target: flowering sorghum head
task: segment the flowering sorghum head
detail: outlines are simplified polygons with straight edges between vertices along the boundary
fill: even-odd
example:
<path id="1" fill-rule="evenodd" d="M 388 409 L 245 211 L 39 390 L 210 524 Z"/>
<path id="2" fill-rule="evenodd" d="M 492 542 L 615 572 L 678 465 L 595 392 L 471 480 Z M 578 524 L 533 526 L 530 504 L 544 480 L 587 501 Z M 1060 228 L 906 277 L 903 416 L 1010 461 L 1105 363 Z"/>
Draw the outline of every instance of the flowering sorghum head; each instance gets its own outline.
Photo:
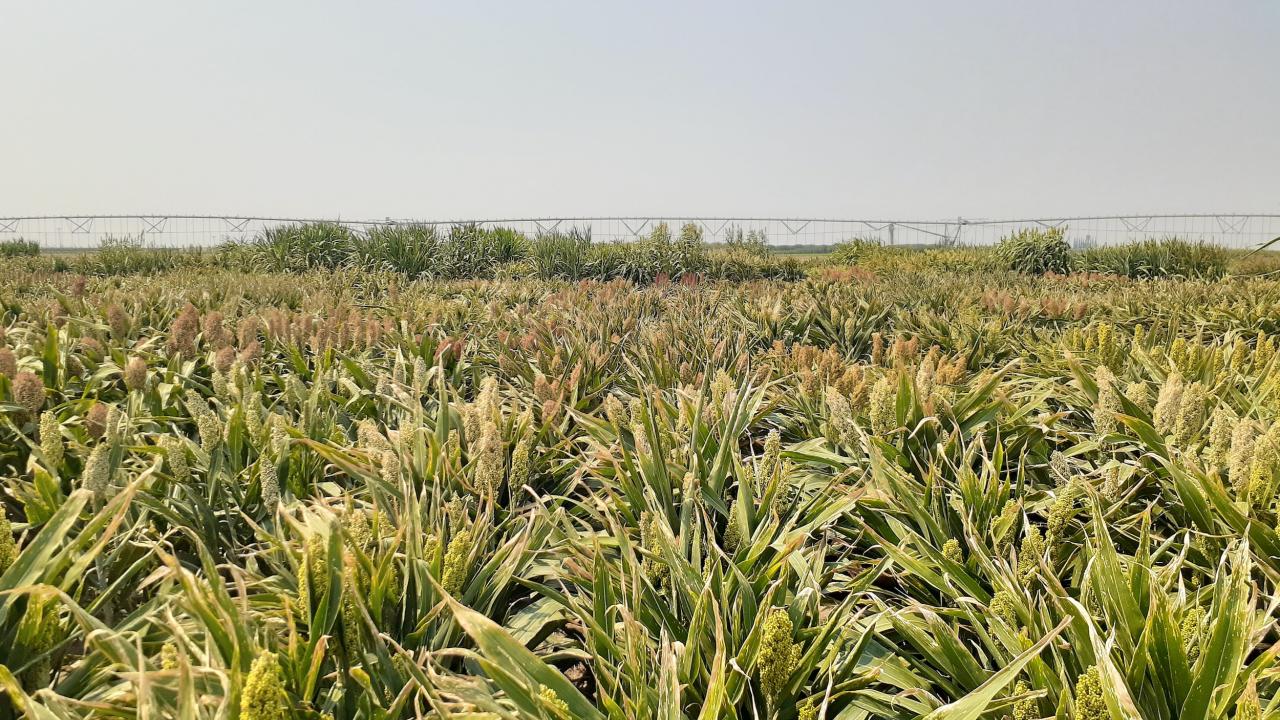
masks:
<path id="1" fill-rule="evenodd" d="M 952 562 L 959 564 L 963 564 L 964 560 L 964 554 L 959 542 L 956 538 L 951 538 L 944 543 L 942 551 L 944 557 Z"/>
<path id="2" fill-rule="evenodd" d="M 166 641 L 161 648 L 161 657 L 160 662 L 162 670 L 173 670 L 178 668 L 179 664 L 179 655 L 177 647 L 172 641 Z"/>
<path id="3" fill-rule="evenodd" d="M 782 609 L 772 609 L 764 622 L 761 642 L 757 658 L 757 669 L 762 691 L 771 704 L 776 701 L 794 671 L 800 655 L 800 648 L 792 641 L 793 623 L 787 611 Z"/>
<path id="4" fill-rule="evenodd" d="M 298 579 L 298 592 L 299 602 L 304 617 L 310 621 L 313 598 L 326 596 L 329 591 L 330 576 L 327 563 L 327 541 L 321 535 L 315 534 L 308 539 L 304 547 L 303 557 Z"/>
<path id="5" fill-rule="evenodd" d="M 288 698 L 284 686 L 284 676 L 275 653 L 267 652 L 257 657 L 254 661 L 243 688 L 241 699 L 240 716 L 241 720 L 287 720 L 290 716 Z"/>
<path id="6" fill-rule="evenodd" d="M 13 350 L 6 346 L 0 345 L 0 375 L 12 378 L 16 375 L 17 362 L 15 354 Z"/>
<path id="7" fill-rule="evenodd" d="M 1020 579 L 1025 584 L 1033 578 L 1039 570 L 1040 562 L 1044 552 L 1045 544 L 1039 529 L 1035 526 L 1030 526 L 1021 544 L 1018 555 L 1017 562 Z"/>
<path id="8" fill-rule="evenodd" d="M 999 619 L 1011 628 L 1018 626 L 1018 621 L 1016 607 L 1011 593 L 1005 590 L 999 590 L 994 595 L 988 607 L 990 614 L 994 617 Z"/>
<path id="9" fill-rule="evenodd" d="M 1190 606 L 1184 613 L 1180 627 L 1180 632 L 1183 649 L 1186 653 L 1190 663 L 1194 663 L 1200 653 L 1202 626 L 1207 613 L 1202 606 Z"/>
<path id="10" fill-rule="evenodd" d="M 1123 406 L 1117 384 L 1117 380 L 1112 372 L 1104 366 L 1099 366 L 1095 373 L 1095 379 L 1098 389 L 1098 400 L 1094 412 L 1094 426 L 1097 433 L 1103 435 L 1114 433 L 1119 425 L 1117 416 L 1123 413 Z"/>
<path id="11" fill-rule="evenodd" d="M 147 377 L 147 365 L 145 360 L 138 356 L 134 356 L 128 362 L 123 372 L 123 378 L 126 388 L 131 391 L 139 391 L 145 388 Z"/>
<path id="12" fill-rule="evenodd" d="M 548 711 L 551 715 L 559 720 L 569 720 L 573 717 L 569 705 L 551 688 L 545 685 L 540 685 L 538 697 L 544 709 Z"/>
<path id="13" fill-rule="evenodd" d="M 1156 430 L 1163 435 L 1169 435 L 1173 433 L 1176 425 L 1184 389 L 1184 382 L 1180 373 L 1174 370 L 1166 379 L 1160 390 L 1155 407 L 1153 419 Z"/>
<path id="14" fill-rule="evenodd" d="M 0 507 L 0 576 L 13 564 L 17 557 L 18 549 L 12 531 L 12 526 L 4 510 Z"/>
<path id="15" fill-rule="evenodd" d="M 605 417 L 616 430 L 621 430 L 627 421 L 624 415 L 625 409 L 621 401 L 615 394 L 608 394 L 603 403 Z"/>
<path id="16" fill-rule="evenodd" d="M 895 430 L 898 426 L 896 405 L 897 387 L 896 383 L 890 375 L 885 375 L 872 387 L 869 403 L 870 422 L 873 432 L 883 435 Z"/>
<path id="17" fill-rule="evenodd" d="M 45 403 L 45 388 L 43 382 L 39 376 L 30 372 L 19 372 L 12 382 L 11 389 L 13 400 L 27 412 L 32 415 L 36 414 Z"/>
<path id="18" fill-rule="evenodd" d="M 1147 382 L 1139 381 L 1133 381 L 1127 385 L 1124 392 L 1124 396 L 1139 408 L 1148 413 L 1152 412 L 1150 392 Z"/>
<path id="19" fill-rule="evenodd" d="M 666 521 L 657 513 L 647 512 L 642 514 L 640 530 L 642 547 L 649 553 L 645 558 L 642 564 L 642 568 L 645 575 L 655 587 L 660 587 L 669 575 L 669 568 L 666 562 L 662 557 L 662 549 L 663 529 Z"/>
<path id="20" fill-rule="evenodd" d="M 1242 419 L 1235 426 L 1232 433 L 1231 444 L 1228 461 L 1228 478 L 1238 500 L 1244 500 L 1247 493 L 1249 484 L 1257 433 L 1254 425 L 1249 419 Z"/>
<path id="21" fill-rule="evenodd" d="M 1003 555 L 1009 546 L 1016 528 L 1016 522 L 1020 509 L 1018 504 L 1014 499 L 1010 499 L 1005 502 L 999 515 L 992 525 L 992 536 L 996 553 Z"/>
<path id="22" fill-rule="evenodd" d="M 216 414 L 202 398 L 197 397 L 186 402 L 189 412 L 196 424 L 202 448 L 206 453 L 211 452 L 218 446 L 222 439 L 223 424 Z"/>
<path id="23" fill-rule="evenodd" d="M 466 528 L 454 533 L 447 547 L 442 574 L 442 584 L 444 589 L 448 594 L 456 596 L 463 588 L 470 571 L 471 556 L 473 541 L 471 529 Z"/>
<path id="24" fill-rule="evenodd" d="M 533 442 L 533 431 L 526 431 L 520 438 L 512 452 L 510 465 L 508 482 L 509 492 L 517 493 L 529 482 L 530 474 L 531 454 Z"/>
<path id="25" fill-rule="evenodd" d="M 1206 395 L 1205 389 L 1202 383 L 1194 382 L 1186 386 L 1180 399 L 1173 430 L 1174 442 L 1179 445 L 1184 445 L 1203 430 Z"/>
<path id="26" fill-rule="evenodd" d="M 110 444 L 103 443 L 95 446 L 84 466 L 83 479 L 84 487 L 91 492 L 95 499 L 100 500 L 105 498 L 111 477 L 110 456 Z"/>
<path id="27" fill-rule="evenodd" d="M 1107 720 L 1110 716 L 1105 700 L 1101 683 L 1099 670 L 1096 665 L 1088 668 L 1077 680 L 1074 690 L 1075 717 L 1079 720 Z"/>
<path id="28" fill-rule="evenodd" d="M 491 420 L 485 420 L 479 442 L 475 449 L 478 454 L 475 473 L 475 483 L 478 490 L 483 493 L 494 495 L 500 492 L 504 480 L 505 460 L 501 438 L 496 424 Z"/>
<path id="29" fill-rule="evenodd" d="M 1206 459 L 1211 465 L 1226 465 L 1229 461 L 1230 450 L 1232 437 L 1236 422 L 1233 414 L 1223 405 L 1215 409 L 1211 416 L 1208 443 L 1205 453 Z"/>
<path id="30" fill-rule="evenodd" d="M 1051 549 L 1057 545 L 1061 540 L 1068 524 L 1075 514 L 1077 500 L 1083 494 L 1083 490 L 1078 479 L 1072 478 L 1058 493 L 1050 508 L 1047 523 L 1047 529 L 1046 542 Z"/>
<path id="31" fill-rule="evenodd" d="M 776 430 L 771 430 L 767 436 L 765 441 L 763 453 L 757 466 L 756 479 L 756 486 L 761 492 L 767 487 L 773 476 L 780 467 L 781 462 L 780 457 L 780 433 Z"/>
<path id="32" fill-rule="evenodd" d="M 1017 701 L 1014 705 L 1013 712 L 1013 720 L 1034 720 L 1039 717 L 1037 705 L 1035 698 L 1028 698 Z M 1014 695 L 1022 695 L 1031 691 L 1025 683 L 1020 681 L 1016 685 L 1013 691 Z"/>
<path id="33" fill-rule="evenodd" d="M 836 441 L 846 445 L 851 445 L 856 438 L 856 427 L 853 417 L 853 411 L 851 405 L 844 395 L 833 386 L 827 386 L 825 393 L 828 420 Z"/>
<path id="34" fill-rule="evenodd" d="M 169 466 L 170 474 L 174 481 L 180 484 L 190 480 L 190 469 L 187 461 L 185 443 L 177 437 L 167 436 L 161 440 L 161 446 L 164 452 L 165 459 Z"/>
<path id="35" fill-rule="evenodd" d="M 39 435 L 41 451 L 50 467 L 56 467 L 61 463 L 64 456 L 64 446 L 61 431 L 61 424 L 54 412 L 48 411 L 41 414 L 39 426 Z"/>
<path id="36" fill-rule="evenodd" d="M 280 497 L 280 491 L 277 468 L 273 459 L 264 455 L 259 458 L 259 475 L 261 495 L 263 503 L 268 510 L 274 512 L 279 503 Z"/>

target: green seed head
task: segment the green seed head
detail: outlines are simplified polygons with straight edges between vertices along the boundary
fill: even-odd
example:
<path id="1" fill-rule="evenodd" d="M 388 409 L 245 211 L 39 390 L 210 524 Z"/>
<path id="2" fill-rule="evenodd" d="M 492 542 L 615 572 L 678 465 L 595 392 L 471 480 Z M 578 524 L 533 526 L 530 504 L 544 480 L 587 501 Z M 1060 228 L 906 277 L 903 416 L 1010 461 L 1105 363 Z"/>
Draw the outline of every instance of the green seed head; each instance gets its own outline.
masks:
<path id="1" fill-rule="evenodd" d="M 662 558 L 662 543 L 664 519 L 655 513 L 646 512 L 641 517 L 641 546 L 651 554 L 646 556 L 643 563 L 643 571 L 645 575 L 655 587 L 660 587 L 669 575 L 669 568 Z"/>
<path id="2" fill-rule="evenodd" d="M 898 428 L 896 404 L 897 387 L 895 381 L 887 374 L 873 386 L 870 397 L 870 422 L 873 432 L 879 435 L 887 434 Z"/>
<path id="3" fill-rule="evenodd" d="M 989 605 L 989 611 L 991 615 L 1001 620 L 1008 626 L 1013 628 L 1019 625 L 1015 603 L 1012 594 L 1005 590 L 1000 590 L 995 593 Z"/>
<path id="4" fill-rule="evenodd" d="M 324 538 L 317 534 L 310 537 L 305 545 L 303 561 L 298 582 L 299 603 L 306 619 L 310 621 L 313 596 L 317 598 L 327 595 L 329 590 L 329 574 L 326 562 L 327 544 Z"/>
<path id="5" fill-rule="evenodd" d="M 569 705 L 552 689 L 545 685 L 540 685 L 538 697 L 543 706 L 543 708 L 556 718 L 562 720 L 569 720 L 573 717 Z"/>
<path id="6" fill-rule="evenodd" d="M 473 542 L 471 529 L 463 529 L 453 535 L 447 547 L 442 574 L 442 584 L 446 592 L 455 596 L 461 592 L 467 579 L 470 569 L 470 558 Z"/>
<path id="7" fill-rule="evenodd" d="M 177 437 L 167 436 L 161 439 L 161 446 L 170 470 L 171 477 L 178 483 L 184 483 L 190 480 L 191 476 L 190 470 L 187 460 L 185 443 Z"/>
<path id="8" fill-rule="evenodd" d="M 763 694 L 772 702 L 776 701 L 793 673 L 800 655 L 799 648 L 792 640 L 793 624 L 787 612 L 781 609 L 773 609 L 765 620 L 760 648 L 757 658 L 757 668 Z"/>
<path id="9" fill-rule="evenodd" d="M 1079 720 L 1107 720 L 1111 717 L 1104 698 L 1099 672 L 1097 666 L 1091 666 L 1078 678 L 1075 689 L 1075 717 Z"/>
<path id="10" fill-rule="evenodd" d="M 1200 652 L 1202 627 L 1206 612 L 1201 606 L 1193 606 L 1185 610 L 1180 627 L 1180 632 L 1183 648 L 1187 655 L 1188 661 L 1194 663 Z"/>
<path id="11" fill-rule="evenodd" d="M 1104 366 L 1099 366 L 1095 373 L 1095 378 L 1098 388 L 1098 401 L 1094 411 L 1094 424 L 1096 432 L 1103 435 L 1115 433 L 1119 426 L 1117 416 L 1123 413 L 1123 406 L 1114 374 Z"/>
<path id="12" fill-rule="evenodd" d="M 290 716 L 288 697 L 285 690 L 283 673 L 275 653 L 269 652 L 256 657 L 245 683 L 241 698 L 240 719 L 245 720 L 287 720 Z"/>
<path id="13" fill-rule="evenodd" d="M 61 432 L 61 424 L 56 415 L 51 411 L 47 411 L 41 414 L 39 428 L 41 451 L 51 468 L 59 466 L 64 458 L 64 445 Z"/>
<path id="14" fill-rule="evenodd" d="M 1013 709 L 1013 720 L 1035 720 L 1039 717 L 1037 703 L 1034 698 L 1027 698 L 1016 702 Z M 1031 692 L 1025 682 L 1019 681 L 1014 689 L 1014 694 L 1019 695 Z"/>
<path id="15" fill-rule="evenodd" d="M 1037 574 L 1040 564 L 1040 560 L 1044 553 L 1045 545 L 1039 529 L 1035 526 L 1031 526 L 1023 540 L 1018 553 L 1018 567 L 1020 578 L 1024 584 L 1030 581 Z"/>
<path id="16" fill-rule="evenodd" d="M 963 564 L 964 560 L 964 554 L 958 539 L 952 538 L 947 540 L 944 544 L 942 551 L 944 557 L 952 562 L 959 564 Z"/>
<path id="17" fill-rule="evenodd" d="M 172 641 L 164 643 L 161 649 L 161 655 L 160 662 L 162 670 L 175 670 L 179 665 L 179 655 L 177 647 Z"/>
<path id="18" fill-rule="evenodd" d="M 1076 504 L 1078 499 L 1083 493 L 1079 480 L 1073 478 L 1064 487 L 1060 489 L 1050 509 L 1047 522 L 1047 529 L 1046 542 L 1050 548 L 1056 547 L 1063 537 L 1068 525 L 1076 512 Z"/>
<path id="19" fill-rule="evenodd" d="M 7 571 L 17 558 L 18 550 L 12 531 L 12 526 L 4 510 L 0 507 L 0 575 Z"/>

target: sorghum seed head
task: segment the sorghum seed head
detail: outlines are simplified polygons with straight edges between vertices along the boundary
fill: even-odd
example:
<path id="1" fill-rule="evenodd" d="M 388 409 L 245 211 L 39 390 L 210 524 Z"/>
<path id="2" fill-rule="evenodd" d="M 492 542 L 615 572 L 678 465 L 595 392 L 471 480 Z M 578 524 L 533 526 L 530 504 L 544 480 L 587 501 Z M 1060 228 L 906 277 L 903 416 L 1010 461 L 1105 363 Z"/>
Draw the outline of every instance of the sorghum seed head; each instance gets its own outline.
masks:
<path id="1" fill-rule="evenodd" d="M 17 373 L 17 362 L 15 354 L 13 350 L 4 346 L 0 346 L 0 374 L 12 379 Z"/>
<path id="2" fill-rule="evenodd" d="M 1000 590 L 995 593 L 990 603 L 988 608 L 991 615 L 1001 620 L 1010 627 L 1018 627 L 1018 622 L 1016 608 L 1012 594 L 1005 590 Z"/>
<path id="3" fill-rule="evenodd" d="M 1171 435 L 1174 431 L 1184 390 L 1184 382 L 1180 373 L 1174 371 L 1166 379 L 1159 392 L 1153 418 L 1156 430 L 1163 435 Z"/>
<path id="4" fill-rule="evenodd" d="M 105 497 L 111 477 L 110 456 L 110 444 L 103 443 L 95 446 L 85 464 L 83 477 L 84 487 L 92 493 L 95 498 L 100 500 Z"/>
<path id="5" fill-rule="evenodd" d="M 554 690 L 545 685 L 540 685 L 538 696 L 544 708 L 559 720 L 569 720 L 572 716 L 570 707 Z"/>
<path id="6" fill-rule="evenodd" d="M 261 495 L 264 504 L 269 510 L 274 512 L 279 503 L 280 497 L 280 491 L 277 468 L 273 459 L 269 457 L 264 456 L 259 459 L 259 475 Z"/>
<path id="7" fill-rule="evenodd" d="M 56 415 L 51 411 L 47 411 L 41 414 L 39 429 L 40 437 L 41 451 L 49 465 L 55 467 L 60 464 L 64 456 L 64 446 L 61 431 L 61 424 Z"/>
<path id="8" fill-rule="evenodd" d="M 145 388 L 147 377 L 147 365 L 145 359 L 134 355 L 128 362 L 123 372 L 123 377 L 126 388 L 131 391 L 139 391 Z"/>
<path id="9" fill-rule="evenodd" d="M 1018 553 L 1018 567 L 1020 578 L 1025 585 L 1038 572 L 1041 558 L 1044 552 L 1045 544 L 1039 529 L 1035 526 L 1031 526 L 1023 540 Z"/>
<path id="10" fill-rule="evenodd" d="M 446 592 L 451 595 L 457 595 L 463 588 L 470 571 L 470 559 L 473 541 L 471 529 L 467 528 L 454 533 L 447 547 L 442 574 L 442 584 Z"/>
<path id="11" fill-rule="evenodd" d="M 1077 680 L 1074 691 L 1075 717 L 1081 720 L 1104 720 L 1111 717 L 1104 698 L 1099 671 L 1096 665 L 1088 668 Z"/>
<path id="12" fill-rule="evenodd" d="M 28 413 L 33 415 L 39 411 L 45 402 L 45 388 L 43 382 L 39 376 L 30 372 L 19 372 L 12 382 L 11 390 L 14 401 Z"/>
<path id="13" fill-rule="evenodd" d="M 944 557 L 952 562 L 959 564 L 963 564 L 964 560 L 964 555 L 958 539 L 952 538 L 946 541 L 943 546 L 942 551 Z"/>
<path id="14" fill-rule="evenodd" d="M 107 419 L 109 412 L 108 406 L 104 403 L 98 402 L 91 407 L 85 419 L 85 424 L 86 430 L 89 436 L 94 439 L 98 439 L 102 437 L 106 430 Z"/>
<path id="15" fill-rule="evenodd" d="M 128 335 L 131 323 L 130 319 L 122 307 L 119 304 L 113 303 L 107 307 L 106 315 L 108 324 L 112 337 L 118 340 L 124 338 Z"/>
<path id="16" fill-rule="evenodd" d="M 237 358 L 236 349 L 229 345 L 226 345 L 217 350 L 214 356 L 213 364 L 215 369 L 220 372 L 225 373 L 232 367 Z"/>
<path id="17" fill-rule="evenodd" d="M 765 620 L 759 652 L 757 658 L 757 667 L 762 691 L 771 703 L 777 699 L 793 672 L 799 657 L 799 647 L 792 641 L 793 625 L 787 610 L 773 609 Z"/>
<path id="18" fill-rule="evenodd" d="M 4 510 L 0 507 L 0 576 L 16 561 L 18 550 L 12 531 L 12 526 Z"/>
<path id="19" fill-rule="evenodd" d="M 1180 627 L 1180 633 L 1183 649 L 1187 654 L 1189 662 L 1194 663 L 1200 652 L 1201 629 L 1207 612 L 1201 606 L 1192 606 L 1184 612 Z"/>
<path id="20" fill-rule="evenodd" d="M 1203 384 L 1199 382 L 1194 382 L 1186 386 L 1180 399 L 1173 432 L 1175 443 L 1182 445 L 1188 442 L 1201 431 L 1204 423 L 1204 416 L 1206 393 Z"/>
<path id="21" fill-rule="evenodd" d="M 267 652 L 257 657 L 253 663 L 242 692 L 240 714 L 241 720 L 287 720 L 290 716 L 289 701 L 285 690 L 283 673 L 275 653 Z"/>
<path id="22" fill-rule="evenodd" d="M 1117 416 L 1123 413 L 1123 406 L 1119 392 L 1116 386 L 1117 380 L 1110 370 L 1100 365 L 1095 373 L 1095 379 L 1098 389 L 1098 401 L 1094 413 L 1094 426 L 1097 433 L 1103 435 L 1114 433 L 1119 425 Z"/>
<path id="23" fill-rule="evenodd" d="M 870 397 L 870 422 L 873 432 L 881 435 L 886 434 L 896 429 L 898 425 L 896 405 L 897 385 L 889 375 L 885 375 L 873 386 Z"/>
<path id="24" fill-rule="evenodd" d="M 1133 381 L 1127 385 L 1124 394 L 1127 399 L 1145 412 L 1149 413 L 1152 411 L 1151 404 L 1150 391 L 1147 383 L 1140 381 Z"/>
<path id="25" fill-rule="evenodd" d="M 1027 698 L 1016 702 L 1013 709 L 1013 720 L 1036 720 L 1038 717 L 1038 710 L 1035 698 Z M 1020 681 L 1014 688 L 1014 695 L 1021 695 L 1031 691 L 1025 683 Z"/>

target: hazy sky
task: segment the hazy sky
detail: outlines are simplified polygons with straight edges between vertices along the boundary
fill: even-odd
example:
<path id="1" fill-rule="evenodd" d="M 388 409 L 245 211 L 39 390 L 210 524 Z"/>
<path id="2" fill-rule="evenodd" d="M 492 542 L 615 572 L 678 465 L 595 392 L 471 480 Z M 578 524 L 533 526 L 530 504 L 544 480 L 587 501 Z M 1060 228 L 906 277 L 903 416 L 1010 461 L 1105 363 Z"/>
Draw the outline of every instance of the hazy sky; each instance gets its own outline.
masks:
<path id="1" fill-rule="evenodd" d="M 1280 211 L 1280 2 L 954 2 L 355 2 L 9 2 L 0 5 L 0 214 L 162 212 L 432 218 L 659 214 L 918 218 L 1126 212 Z"/>

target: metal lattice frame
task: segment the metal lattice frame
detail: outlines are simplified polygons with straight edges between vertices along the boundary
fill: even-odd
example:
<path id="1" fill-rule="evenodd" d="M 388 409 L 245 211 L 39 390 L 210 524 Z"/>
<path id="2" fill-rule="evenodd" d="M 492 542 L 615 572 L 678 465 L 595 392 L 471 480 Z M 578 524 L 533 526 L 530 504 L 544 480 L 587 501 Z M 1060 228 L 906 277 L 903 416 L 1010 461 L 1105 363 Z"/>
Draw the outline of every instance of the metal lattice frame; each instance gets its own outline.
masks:
<path id="1" fill-rule="evenodd" d="M 566 231 L 572 228 L 589 229 L 595 241 L 625 241 L 646 237 L 659 223 L 666 223 L 675 230 L 689 222 L 699 226 L 708 242 L 722 241 L 732 229 L 762 233 L 775 245 L 827 245 L 857 237 L 895 245 L 987 245 L 1023 228 L 1062 228 L 1075 246 L 1110 245 L 1145 239 L 1174 236 L 1236 248 L 1255 247 L 1280 235 L 1280 214 L 1215 213 L 1207 214 L 1106 215 L 1004 219 L 899 220 L 769 217 L 595 216 L 441 220 L 387 219 L 381 220 L 326 220 L 362 233 L 373 227 L 402 224 L 421 224 L 443 227 L 469 223 L 485 227 L 507 226 L 531 235 Z M 294 223 L 318 222 L 322 219 L 223 215 L 140 214 L 136 215 L 55 215 L 0 217 L 0 241 L 23 238 L 50 249 L 95 247 L 109 237 L 133 237 L 155 246 L 208 247 L 229 241 L 246 241 L 272 226 Z"/>

